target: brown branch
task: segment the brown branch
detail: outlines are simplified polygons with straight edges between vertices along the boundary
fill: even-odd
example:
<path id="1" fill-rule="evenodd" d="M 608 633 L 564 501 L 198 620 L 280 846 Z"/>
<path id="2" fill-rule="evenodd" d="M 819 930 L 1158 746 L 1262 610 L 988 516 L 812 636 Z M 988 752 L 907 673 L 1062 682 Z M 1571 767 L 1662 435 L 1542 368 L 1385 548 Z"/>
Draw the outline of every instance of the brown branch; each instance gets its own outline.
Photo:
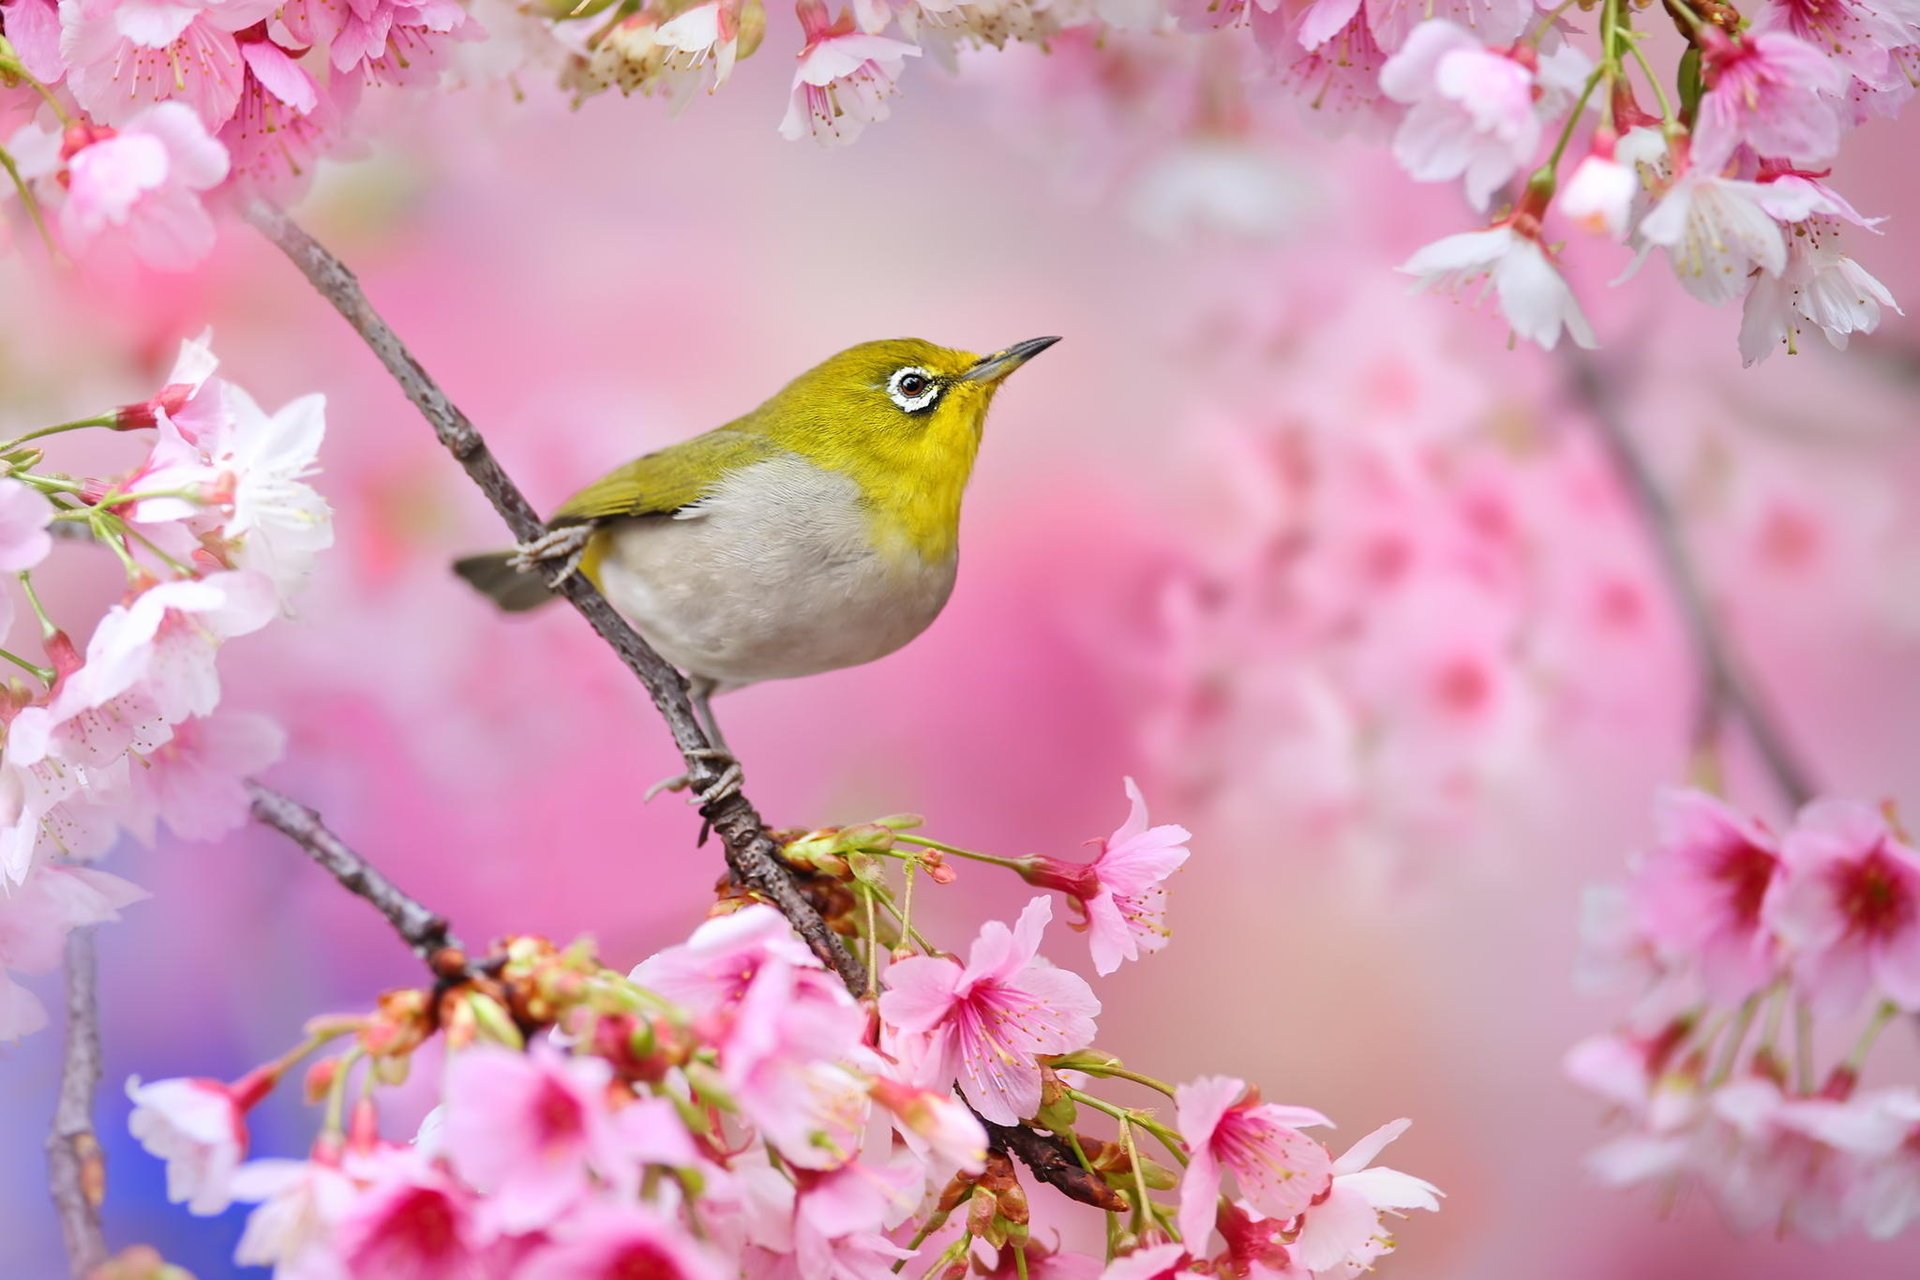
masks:
<path id="1" fill-rule="evenodd" d="M 1616 471 L 1644 521 L 1672 595 L 1682 615 L 1699 673 L 1701 692 L 1694 733 L 1697 744 L 1709 741 L 1721 719 L 1730 713 L 1744 724 L 1762 763 L 1778 790 L 1794 809 L 1812 800 L 1819 790 L 1785 732 L 1732 651 L 1681 532 L 1679 518 L 1636 445 L 1614 392 L 1592 357 L 1570 344 L 1564 348 L 1570 382 Z"/>
<path id="2" fill-rule="evenodd" d="M 486 496 L 518 541 L 528 542 L 547 531 L 536 511 L 498 462 L 471 421 L 455 406 L 371 305 L 350 269 L 277 207 L 257 201 L 248 208 L 247 218 L 287 255 L 321 295 L 331 302 L 382 362 L 449 451 Z M 773 903 L 821 959 L 855 991 L 865 989 L 864 968 L 807 899 L 754 806 L 738 789 L 702 807 L 701 813 L 722 842 L 733 878 Z M 669 727 L 694 792 L 706 791 L 721 782 L 723 772 L 693 711 L 683 676 L 650 647 L 583 574 L 574 573 L 561 584 L 560 591 L 642 683 Z"/>
<path id="3" fill-rule="evenodd" d="M 1069 1145 L 1062 1138 L 1021 1126 L 1010 1126 L 986 1120 L 975 1113 L 985 1127 L 992 1149 L 1017 1157 L 1038 1178 L 1074 1200 L 1111 1212 L 1126 1212 L 1131 1206 L 1103 1178 L 1083 1167 Z"/>
<path id="4" fill-rule="evenodd" d="M 444 959 L 458 954 L 456 968 L 464 968 L 464 958 L 446 920 L 401 890 L 376 867 L 332 832 L 316 811 L 253 779 L 246 782 L 254 818 L 286 835 L 347 890 L 373 905 L 411 948 L 439 973 Z"/>
<path id="5" fill-rule="evenodd" d="M 93 927 L 72 929 L 65 942 L 67 1013 L 66 1043 L 53 1125 L 46 1143 L 51 1194 L 59 1217 L 72 1276 L 80 1280 L 106 1260 L 107 1252 L 100 1218 L 105 1189 L 105 1166 L 92 1121 L 93 1098 L 101 1075 L 101 1059 Z"/>

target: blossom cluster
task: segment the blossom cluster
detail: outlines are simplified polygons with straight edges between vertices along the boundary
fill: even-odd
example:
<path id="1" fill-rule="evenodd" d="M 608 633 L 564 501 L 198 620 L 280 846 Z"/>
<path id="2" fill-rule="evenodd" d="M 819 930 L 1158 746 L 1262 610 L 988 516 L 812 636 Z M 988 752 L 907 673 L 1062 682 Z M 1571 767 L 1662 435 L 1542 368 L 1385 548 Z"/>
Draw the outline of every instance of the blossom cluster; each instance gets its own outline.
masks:
<path id="1" fill-rule="evenodd" d="M 1564 333 L 1590 347 L 1595 335 L 1559 268 L 1559 227 L 1664 255 L 1683 287 L 1709 304 L 1745 300 L 1740 349 L 1749 364 L 1817 329 L 1836 345 L 1876 327 L 1894 297 L 1842 247 L 1842 238 L 1876 226 L 1822 180 L 1848 128 L 1902 107 L 1920 70 L 1920 14 L 1898 0 L 1769 0 L 1748 16 L 1716 0 L 1669 5 L 1683 42 L 1674 97 L 1638 8 L 1621 0 L 1577 0 L 1598 28 L 1582 43 L 1564 4 L 1543 13 L 1526 0 L 1413 7 L 1366 0 L 858 0 L 849 7 L 797 0 L 800 40 L 782 135 L 845 143 L 886 115 L 907 62 L 928 53 L 953 68 L 959 49 L 1022 42 L 1108 65 L 1110 75 L 1064 71 L 1061 86 L 1081 96 L 1142 92 L 1137 47 L 1109 37 L 1150 40 L 1150 63 L 1192 70 L 1185 46 L 1206 41 L 1222 52 L 1202 59 L 1204 85 L 1181 90 L 1201 108 L 1160 101 L 1134 123 L 1156 133 L 1177 118 L 1197 142 L 1251 129 L 1250 93 L 1300 102 L 1322 126 L 1391 135 L 1392 154 L 1415 182 L 1455 182 L 1491 225 L 1430 243 L 1404 264 L 1421 289 L 1489 282 L 1515 335 L 1552 348 Z M 367 86 L 426 87 L 539 65 L 578 99 L 614 87 L 684 102 L 719 89 L 764 41 L 768 18 L 759 0 L 544 3 L 539 0 L 488 0 L 485 23 L 458 0 L 162 0 L 6 0 L 0 78 L 35 114 L 5 140 L 6 167 L 22 200 L 76 257 L 112 241 L 153 265 L 182 268 L 205 256 L 215 237 L 207 203 L 236 190 L 283 199 L 300 191 L 319 158 L 341 146 Z M 487 39 L 498 47 L 459 75 L 452 69 L 459 44 Z"/>
<path id="2" fill-rule="evenodd" d="M 907 819 L 783 835 L 786 854 L 874 975 L 866 992 L 848 991 L 768 905 L 730 897 L 688 938 L 621 974 L 602 967 L 589 947 L 512 937 L 478 965 L 446 952 L 431 958 L 447 979 L 434 989 L 390 991 L 369 1014 L 316 1018 L 304 1043 L 232 1084 L 203 1078 L 130 1083 L 133 1134 L 167 1163 L 170 1197 L 202 1215 L 254 1202 L 235 1260 L 291 1276 L 558 1278 L 792 1276 L 804 1280 L 882 1280 L 900 1270 L 1149 1280 L 1186 1274 L 1351 1275 L 1394 1247 L 1382 1215 L 1439 1206 L 1430 1184 L 1372 1162 L 1407 1126 L 1402 1119 L 1369 1134 L 1338 1157 L 1305 1131 L 1330 1123 L 1315 1110 L 1265 1102 L 1243 1080 L 1211 1075 L 1176 1087 L 1130 1069 L 1093 1047 L 1100 1004 L 1086 980 L 1041 956 L 1053 903 L 1036 897 L 1012 924 L 989 920 L 960 957 L 937 949 L 913 922 L 911 882 L 949 883 L 963 859 L 1000 865 L 1061 892 L 1085 914 L 1102 972 L 1165 941 L 1163 880 L 1186 858 L 1184 830 L 1150 826 L 1136 790 L 1131 814 L 1091 863 L 998 858 L 915 836 Z M 1032 1203 L 1003 1134 L 1024 1125 L 1070 1166 L 1047 1180 L 1108 1217 L 1103 1255 L 1036 1231 Z M 248 1112 L 305 1058 L 331 1045 L 305 1072 L 306 1093 L 325 1113 L 306 1159 L 249 1158 Z M 379 1090 L 436 1061 L 433 1108 L 407 1142 L 381 1136 Z M 1147 1088 L 1172 1105 L 1173 1119 L 1104 1096 L 1114 1083 Z M 1111 1125 L 1111 1136 L 1088 1132 L 1083 1115 Z M 898 892 L 882 867 L 892 862 L 907 879 Z"/>
<path id="3" fill-rule="evenodd" d="M 1590 434 L 1519 407 L 1485 377 L 1476 360 L 1500 359 L 1440 330 L 1446 317 L 1414 312 L 1409 340 L 1387 346 L 1368 340 L 1380 308 L 1396 305 L 1387 281 L 1354 288 L 1336 263 L 1327 280 L 1303 279 L 1286 304 L 1257 300 L 1194 324 L 1215 403 L 1191 416 L 1195 475 L 1160 482 L 1190 515 L 1133 558 L 1132 606 L 1099 632 L 1100 651 L 1125 691 L 1156 781 L 1206 799 L 1210 814 L 1362 877 L 1407 883 L 1438 867 L 1499 856 L 1491 818 L 1556 785 L 1554 741 L 1574 731 L 1656 723 L 1667 713 L 1657 695 L 1665 596 L 1631 507 Z"/>
<path id="4" fill-rule="evenodd" d="M 40 110 L 3 141 L 15 187 L 40 221 L 50 212 L 62 246 L 75 257 L 89 256 L 111 241 L 156 268 L 185 268 L 206 256 L 216 237 L 208 199 L 237 190 L 284 200 L 302 192 L 320 156 L 337 146 L 366 86 L 436 84 L 455 44 L 479 30 L 458 0 L 370 0 L 366 3 L 321 3 L 309 0 L 165 0 L 156 4 L 101 0 L 7 0 L 0 48 L 0 83 L 25 83 L 15 94 L 37 94 Z"/>
<path id="5" fill-rule="evenodd" d="M 1627 1131 L 1594 1152 L 1590 1166 L 1609 1184 L 1703 1185 L 1737 1227 L 1789 1230 L 1822 1238 L 1850 1229 L 1889 1239 L 1920 1221 L 1920 1092 L 1910 1084 L 1861 1087 L 1867 1060 L 1887 1024 L 1920 1018 L 1920 856 L 1891 813 L 1851 801 L 1823 799 L 1808 806 L 1780 833 L 1699 791 L 1674 789 L 1658 799 L 1656 841 L 1623 890 L 1595 892 L 1587 922 L 1594 977 L 1631 981 L 1638 998 L 1622 1029 L 1577 1044 L 1565 1061 L 1570 1077 L 1610 1103 Z M 1822 1031 L 1854 1030 L 1850 1050 L 1827 1061 Z"/>
<path id="6" fill-rule="evenodd" d="M 249 804 L 242 780 L 279 757 L 283 734 L 270 720 L 222 706 L 217 657 L 224 641 L 258 630 L 284 609 L 331 535 L 330 510 L 307 483 L 324 429 L 321 398 L 312 395 L 268 415 L 240 388 L 216 376 L 216 362 L 204 341 L 190 341 L 158 396 L 99 416 L 34 430 L 0 444 L 0 567 L 16 575 L 38 622 L 45 664 L 1 648 L 0 655 L 26 674 L 0 690 L 0 975 L 0 1043 L 42 1028 L 46 1011 L 10 974 L 44 972 L 58 964 L 59 942 L 71 928 L 102 922 L 145 895 L 126 881 L 90 866 L 126 831 L 149 843 L 161 827 L 186 840 L 216 837 L 243 821 Z M 54 525 L 82 533 L 114 552 L 125 572 L 125 594 L 96 623 L 83 651 L 51 617 L 33 583 L 52 551 Z M 153 432 L 151 447 L 133 468 L 114 477 L 70 476 L 46 468 L 43 439 L 81 429 Z M 12 623 L 16 603 L 0 595 L 0 633 Z"/>

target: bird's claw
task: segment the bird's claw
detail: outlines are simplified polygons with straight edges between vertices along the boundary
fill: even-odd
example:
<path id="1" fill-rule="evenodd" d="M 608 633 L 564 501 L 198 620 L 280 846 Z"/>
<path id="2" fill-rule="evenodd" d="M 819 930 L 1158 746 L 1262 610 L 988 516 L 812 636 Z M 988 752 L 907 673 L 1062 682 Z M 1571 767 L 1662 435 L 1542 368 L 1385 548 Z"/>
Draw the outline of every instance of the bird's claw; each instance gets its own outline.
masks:
<path id="1" fill-rule="evenodd" d="M 548 586 L 557 588 L 576 571 L 595 532 L 590 523 L 576 523 L 549 530 L 539 537 L 518 545 L 509 563 L 521 571 L 528 572 L 560 562 L 548 580 Z"/>
<path id="2" fill-rule="evenodd" d="M 687 752 L 689 758 L 708 760 L 725 765 L 720 778 L 707 788 L 689 797 L 689 803 L 698 807 L 704 807 L 739 793 L 743 777 L 743 769 L 730 752 L 719 748 L 703 748 Z M 655 783 L 644 793 L 643 803 L 649 802 L 662 792 L 688 790 L 693 783 L 690 774 L 684 772 Z"/>

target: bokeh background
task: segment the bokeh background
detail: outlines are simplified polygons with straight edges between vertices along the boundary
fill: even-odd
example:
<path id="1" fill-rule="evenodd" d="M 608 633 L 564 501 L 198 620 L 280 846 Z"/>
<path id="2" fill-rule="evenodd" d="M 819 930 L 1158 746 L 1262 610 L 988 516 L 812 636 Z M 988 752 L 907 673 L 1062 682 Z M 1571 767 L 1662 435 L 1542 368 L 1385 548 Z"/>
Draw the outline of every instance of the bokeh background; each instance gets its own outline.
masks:
<path id="1" fill-rule="evenodd" d="M 1641 533 L 1593 447 L 1558 356 L 1508 348 L 1497 320 L 1447 299 L 1408 298 L 1391 266 L 1468 219 L 1455 194 L 1412 187 L 1369 148 L 1233 134 L 1130 155 L 1109 122 L 1060 108 L 1060 71 L 1024 54 L 979 61 L 961 81 L 916 65 L 893 120 L 828 153 L 775 136 L 787 75 L 776 54 L 671 122 L 659 103 L 602 98 L 575 112 L 544 90 L 477 89 L 409 106 L 367 158 L 330 169 L 304 210 L 536 499 L 547 506 L 610 465 L 741 413 L 812 361 L 860 339 L 911 334 L 982 350 L 1046 332 L 1068 339 L 1012 382 L 996 407 L 968 504 L 959 590 L 930 634 L 874 667 L 733 694 L 719 706 L 758 803 L 777 822 L 804 826 L 913 810 L 949 841 L 1068 857 L 1123 817 L 1122 776 L 1138 776 L 1159 819 L 1192 827 L 1194 858 L 1174 885 L 1172 947 L 1103 983 L 1102 1043 L 1162 1077 L 1226 1070 L 1339 1117 L 1346 1139 L 1402 1114 L 1416 1121 L 1390 1160 L 1447 1191 L 1445 1212 L 1408 1222 L 1387 1271 L 1408 1278 L 1914 1276 L 1920 1245 L 1814 1245 L 1729 1235 L 1710 1204 L 1603 1190 L 1581 1168 L 1602 1116 L 1559 1075 L 1561 1053 L 1620 1009 L 1575 985 L 1580 896 L 1647 838 L 1653 789 L 1683 775 L 1694 688 L 1682 635 Z M 330 398 L 324 476 L 339 534 L 295 620 L 226 650 L 227 701 L 280 716 L 292 741 L 273 777 L 475 941 L 511 931 L 594 937 L 618 966 L 683 936 L 705 909 L 719 863 L 683 804 L 640 797 L 675 761 L 643 694 L 571 613 L 501 621 L 444 570 L 449 556 L 499 541 L 492 517 L 368 354 L 283 262 L 236 224 L 200 275 L 58 279 L 17 252 L 0 281 L 0 425 L 18 429 L 150 394 L 180 339 L 210 322 L 228 374 L 270 406 L 315 388 Z M 1583 249 L 1576 267 L 1637 435 L 1683 504 L 1691 538 L 1761 686 L 1830 790 L 1920 805 L 1920 528 L 1910 499 L 1920 467 L 1920 329 L 1899 316 L 1844 356 L 1819 346 L 1742 371 L 1732 342 L 1738 315 L 1692 304 L 1656 268 L 1609 294 L 1626 255 Z M 416 965 L 375 918 L 271 834 L 249 829 L 214 845 L 121 846 L 106 864 L 155 894 L 100 935 L 108 1085 L 100 1101 L 114 1244 L 148 1240 L 203 1277 L 226 1275 L 241 1215 L 198 1221 L 165 1205 L 159 1168 L 125 1136 L 125 1076 L 234 1075 L 292 1043 L 304 1018 L 416 980 Z M 41 1155 L 60 1047 L 56 1030 L 0 1054 L 0 1276 L 60 1273 Z M 1920 298 L 1920 177 L 1896 128 L 1860 132 L 1835 182 L 1891 232 L 1853 247 L 1901 298 Z M 1462 514 L 1506 528 L 1528 580 L 1386 607 L 1363 570 L 1382 544 L 1416 559 L 1455 538 Z M 1407 666 L 1464 638 L 1498 682 L 1492 723 L 1433 712 Z M 1295 467 L 1300 429 L 1322 465 L 1440 453 L 1417 483 L 1341 483 Z M 971 873 L 930 907 L 956 940 L 1025 894 Z M 1286 547 L 1326 543 L 1308 592 L 1369 620 L 1296 626 Z M 114 589 L 112 569 L 65 548 L 55 610 L 88 618 Z M 1338 701 L 1356 687 L 1402 736 L 1367 762 Z M 298 1152 L 312 1125 L 295 1100 L 276 1100 L 256 1131 L 261 1153 Z M 1780 802 L 1735 752 L 1734 794 L 1774 818 Z M 1916 1046 L 1890 1040 L 1877 1069 L 1913 1078 Z M 1082 965 L 1083 947 L 1060 930 L 1055 954 Z"/>

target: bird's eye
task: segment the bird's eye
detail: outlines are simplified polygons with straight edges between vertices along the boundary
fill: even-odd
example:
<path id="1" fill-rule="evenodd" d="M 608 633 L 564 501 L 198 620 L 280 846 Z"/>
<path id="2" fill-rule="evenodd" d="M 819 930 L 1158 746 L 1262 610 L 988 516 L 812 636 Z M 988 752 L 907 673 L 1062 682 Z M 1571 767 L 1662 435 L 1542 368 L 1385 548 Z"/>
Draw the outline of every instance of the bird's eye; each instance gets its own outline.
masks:
<path id="1" fill-rule="evenodd" d="M 939 394 L 939 384 L 928 371 L 917 367 L 906 367 L 895 371 L 889 380 L 888 391 L 890 397 L 898 407 L 910 413 L 917 412 L 930 406 Z"/>

